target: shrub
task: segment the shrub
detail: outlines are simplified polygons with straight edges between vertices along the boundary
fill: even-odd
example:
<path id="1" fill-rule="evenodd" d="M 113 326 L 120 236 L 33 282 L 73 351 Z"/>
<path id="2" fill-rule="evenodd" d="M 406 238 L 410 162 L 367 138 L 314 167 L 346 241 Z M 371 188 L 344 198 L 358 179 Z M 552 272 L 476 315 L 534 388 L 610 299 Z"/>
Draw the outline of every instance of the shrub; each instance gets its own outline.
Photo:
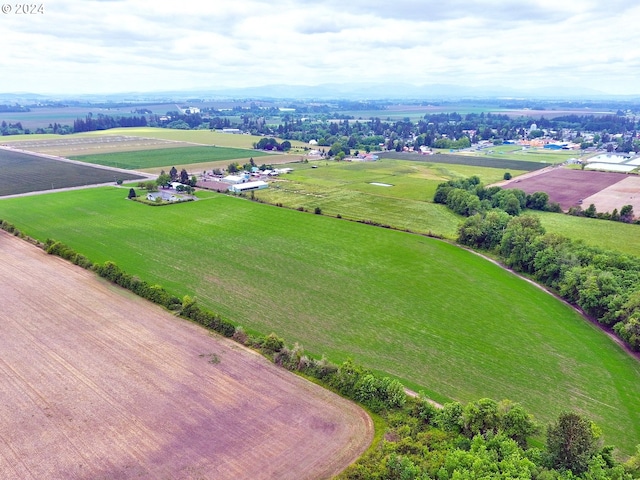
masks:
<path id="1" fill-rule="evenodd" d="M 277 337 L 276 333 L 272 333 L 265 337 L 261 345 L 265 350 L 272 352 L 279 352 L 284 346 L 284 339 Z"/>

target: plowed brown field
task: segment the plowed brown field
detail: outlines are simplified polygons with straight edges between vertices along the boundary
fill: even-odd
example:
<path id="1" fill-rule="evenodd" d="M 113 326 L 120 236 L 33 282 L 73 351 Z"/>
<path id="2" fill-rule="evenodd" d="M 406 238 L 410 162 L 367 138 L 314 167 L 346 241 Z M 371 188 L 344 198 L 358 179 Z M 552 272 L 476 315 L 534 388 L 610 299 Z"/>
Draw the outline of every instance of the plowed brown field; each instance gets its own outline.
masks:
<path id="1" fill-rule="evenodd" d="M 296 479 L 327 478 L 347 467 L 370 443 L 373 433 L 372 421 L 358 406 L 279 368 L 257 354 L 186 321 L 105 282 L 93 275 L 6 233 L 0 233 L 0 479 Z"/>
<path id="2" fill-rule="evenodd" d="M 553 168 L 517 177 L 507 182 L 501 182 L 500 185 L 507 189 L 512 188 L 523 190 L 526 194 L 530 194 L 541 191 L 549 194 L 549 201 L 559 203 L 562 209 L 566 211 L 571 207 L 581 205 L 584 209 L 590 205 L 583 200 L 619 182 L 628 176 L 621 173 L 565 169 L 567 168 Z M 606 211 L 597 205 L 597 211 Z M 618 209 L 625 203 L 618 203 Z"/>

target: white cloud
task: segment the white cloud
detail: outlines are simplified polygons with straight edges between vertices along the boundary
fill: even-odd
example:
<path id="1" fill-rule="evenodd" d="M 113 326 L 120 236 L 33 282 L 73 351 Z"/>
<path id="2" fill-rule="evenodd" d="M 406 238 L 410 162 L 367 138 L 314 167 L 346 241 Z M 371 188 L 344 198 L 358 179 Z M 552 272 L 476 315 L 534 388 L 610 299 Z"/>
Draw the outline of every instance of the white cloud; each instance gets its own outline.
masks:
<path id="1" fill-rule="evenodd" d="M 399 0 L 393 2 L 364 0 L 338 1 L 282 0 L 202 3 L 136 0 L 110 1 L 86 0 L 52 0 L 44 4 L 45 14 L 25 16 L 6 14 L 0 17 L 3 39 L 0 82 L 0 91 L 23 91 L 73 93 L 251 86 L 275 83 L 306 84 L 362 82 L 450 83 L 473 86 L 580 86 L 612 93 L 640 93 L 635 81 L 640 70 L 640 33 L 640 8 L 620 0 L 605 2 L 593 0 L 486 0 L 473 2 L 457 0 L 447 2 Z"/>

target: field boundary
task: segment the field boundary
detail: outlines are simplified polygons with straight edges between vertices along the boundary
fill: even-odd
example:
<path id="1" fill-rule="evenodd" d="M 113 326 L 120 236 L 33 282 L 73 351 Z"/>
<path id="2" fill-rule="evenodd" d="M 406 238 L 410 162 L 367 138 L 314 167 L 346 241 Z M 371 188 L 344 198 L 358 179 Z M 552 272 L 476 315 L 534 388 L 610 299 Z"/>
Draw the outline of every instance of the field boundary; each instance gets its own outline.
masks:
<path id="1" fill-rule="evenodd" d="M 42 469 L 65 469 L 66 474 L 85 478 L 102 476 L 163 478 L 169 473 L 198 472 L 198 478 L 238 478 L 238 461 L 253 478 L 326 478 L 338 474 L 360 457 L 374 438 L 373 420 L 361 407 L 326 388 L 279 367 L 253 350 L 223 337 L 213 337 L 198 325 L 180 322 L 169 312 L 119 288 L 115 291 L 88 269 L 84 273 L 62 259 L 32 251 L 37 275 L 26 273 L 14 281 L 6 307 L 11 309 L 15 299 L 26 318 L 3 336 L 10 346 L 5 357 L 16 377 L 8 374 L 4 379 L 14 386 L 37 376 L 37 388 L 14 388 L 21 408 L 10 422 L 21 422 L 16 432 L 59 439 L 40 451 L 44 456 L 26 455 L 27 461 L 14 466 L 21 478 L 43 478 Z M 45 280 L 54 268 L 72 274 L 71 287 L 65 281 L 36 295 L 37 300 L 32 308 L 25 307 L 25 297 L 21 293 L 29 282 Z M 44 299 L 57 297 L 66 299 L 51 307 L 51 315 L 64 308 L 54 334 L 28 323 Z M 0 471 L 34 441 L 17 435 L 10 451 L 0 447 Z M 28 349 L 10 340 L 12 334 L 27 341 L 35 341 L 33 348 L 40 358 L 37 362 L 23 361 Z M 255 391 L 269 399 L 257 402 L 266 413 L 251 413 L 248 394 Z M 208 428 L 202 428 L 207 421 L 212 423 L 211 430 L 221 429 L 224 422 L 233 422 L 236 429 L 224 426 L 229 435 L 220 430 L 211 439 Z M 242 385 L 244 377 L 261 377 L 270 372 L 275 376 L 270 383 L 254 379 L 250 385 Z M 143 373 L 147 367 L 169 372 L 170 378 L 159 375 L 152 380 Z M 170 418 L 159 422 L 155 412 L 175 409 Z M 120 298 L 127 304 L 112 309 L 114 302 L 100 299 L 107 296 Z M 130 350 L 143 360 L 125 365 L 125 357 Z M 98 299 L 77 292 L 86 282 L 90 291 L 99 295 Z M 148 315 L 130 315 L 133 304 L 143 307 Z M 86 337 L 78 349 L 68 348 L 77 336 Z M 310 463 L 296 461 L 294 445 L 301 446 L 301 456 Z M 175 396 L 188 395 L 188 399 L 175 408 Z M 249 374 L 241 369 L 246 362 L 257 364 Z M 12 242 L 10 233 L 0 231 L 0 240 Z M 197 385 L 211 381 L 216 388 L 198 389 Z M 89 314 L 94 309 L 109 309 L 103 316 Z M 59 292 L 69 288 L 77 291 L 69 297 Z M 89 406 L 102 412 L 99 416 L 87 412 Z M 162 337 L 174 330 L 171 341 L 162 341 Z M 122 334 L 126 339 L 118 349 L 117 336 Z M 29 256 L 12 255 L 27 263 Z M 93 438 L 85 444 L 78 439 L 86 436 Z M 305 445 L 314 443 L 316 447 L 311 453 Z M 78 318 L 68 313 L 79 307 Z M 91 446 L 79 453 L 78 444 Z M 193 373 L 186 376 L 179 374 L 184 368 Z M 272 389 L 281 382 L 281 387 L 274 396 Z M 279 448 L 280 442 L 288 442 L 289 448 Z M 322 456 L 323 444 L 331 455 Z M 78 425 L 95 425 L 79 431 Z M 18 251 L 33 247 L 16 245 Z M 239 437 L 243 443 L 230 448 Z M 134 392 L 150 390 L 151 394 L 139 394 Z M 178 356 L 180 347 L 189 349 Z M 198 339 L 190 342 L 190 335 L 197 335 Z M 107 442 L 112 449 L 101 450 Z M 336 434 L 345 442 L 336 443 Z M 13 354 L 23 360 L 11 360 Z M 244 363 L 235 361 L 241 355 Z M 233 420 L 235 414 L 244 416 Z"/>

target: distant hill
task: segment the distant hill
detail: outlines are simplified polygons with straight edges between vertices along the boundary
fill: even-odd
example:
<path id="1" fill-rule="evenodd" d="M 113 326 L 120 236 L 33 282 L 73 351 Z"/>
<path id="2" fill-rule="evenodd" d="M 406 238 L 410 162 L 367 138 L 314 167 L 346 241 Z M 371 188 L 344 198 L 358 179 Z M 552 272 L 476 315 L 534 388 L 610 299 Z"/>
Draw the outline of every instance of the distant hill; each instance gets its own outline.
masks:
<path id="1" fill-rule="evenodd" d="M 443 100 L 516 98 L 565 100 L 582 99 L 638 99 L 638 96 L 614 96 L 594 89 L 582 88 L 550 87 L 526 89 L 496 85 L 491 87 L 472 87 L 449 84 L 416 85 L 401 83 L 355 83 L 343 84 L 334 83 L 317 85 L 292 85 L 278 84 L 250 87 L 226 88 L 206 88 L 144 92 L 125 92 L 89 95 L 48 94 L 23 92 L 15 93 L 0 93 L 0 103 L 17 103 L 24 104 L 48 101 L 63 101 L 77 100 L 91 102 L 129 102 L 133 103 L 150 102 L 186 101 L 190 99 L 261 99 L 334 100 Z"/>

